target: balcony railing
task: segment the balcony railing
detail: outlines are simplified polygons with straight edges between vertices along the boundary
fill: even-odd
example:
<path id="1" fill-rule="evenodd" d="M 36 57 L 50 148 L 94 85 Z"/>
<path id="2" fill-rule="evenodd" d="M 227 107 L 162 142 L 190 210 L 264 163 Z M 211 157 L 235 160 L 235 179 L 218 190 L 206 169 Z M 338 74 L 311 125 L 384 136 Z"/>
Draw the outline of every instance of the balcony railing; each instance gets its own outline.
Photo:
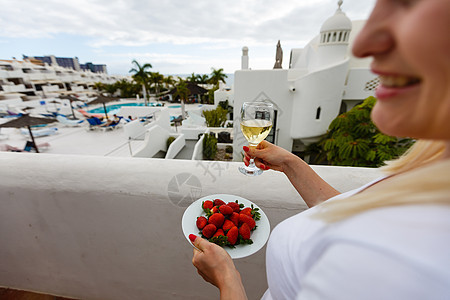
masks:
<path id="1" fill-rule="evenodd" d="M 268 216 L 272 228 L 281 221 L 305 209 L 305 204 L 284 175 L 270 170 L 255 178 L 242 176 L 237 169 L 240 163 L 129 158 L 12 153 L 2 152 L 0 159 L 0 286 L 82 299 L 218 299 L 218 291 L 200 278 L 191 263 L 192 248 L 182 233 L 181 219 L 186 207 L 199 197 L 220 193 L 235 194 L 255 202 Z M 315 166 L 315 170 L 326 180 L 340 191 L 346 191 L 359 186 L 380 175 L 377 169 Z M 250 299 L 260 298 L 266 289 L 265 264 L 265 247 L 257 253 L 249 257 L 236 260 L 237 267 L 240 271 Z"/>

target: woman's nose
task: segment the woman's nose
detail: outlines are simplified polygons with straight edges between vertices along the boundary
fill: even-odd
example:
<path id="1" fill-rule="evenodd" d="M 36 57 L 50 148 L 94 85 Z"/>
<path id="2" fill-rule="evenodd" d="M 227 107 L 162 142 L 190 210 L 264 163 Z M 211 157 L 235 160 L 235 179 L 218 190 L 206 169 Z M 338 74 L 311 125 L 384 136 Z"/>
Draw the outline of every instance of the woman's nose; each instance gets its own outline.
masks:
<path id="1" fill-rule="evenodd" d="M 391 29 L 391 20 L 392 20 L 389 9 L 383 8 L 377 3 L 369 18 L 363 28 L 359 33 L 355 40 L 352 50 L 353 54 L 357 57 L 363 58 L 364 57 L 373 56 L 384 53 L 389 50 L 395 45 Z"/>

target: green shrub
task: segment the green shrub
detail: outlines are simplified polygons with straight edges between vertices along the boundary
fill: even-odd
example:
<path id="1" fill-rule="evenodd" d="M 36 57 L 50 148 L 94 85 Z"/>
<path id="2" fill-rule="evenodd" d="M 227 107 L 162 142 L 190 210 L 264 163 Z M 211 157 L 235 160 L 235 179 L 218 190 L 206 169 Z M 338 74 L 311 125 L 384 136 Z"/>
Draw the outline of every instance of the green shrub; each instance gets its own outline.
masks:
<path id="1" fill-rule="evenodd" d="M 330 125 L 326 136 L 316 143 L 308 146 L 307 151 L 318 154 L 318 159 L 313 163 L 320 163 L 320 161 L 326 159 L 332 165 L 366 167 L 377 167 L 383 165 L 385 160 L 392 160 L 405 152 L 414 142 L 413 139 L 388 136 L 380 132 L 370 119 L 370 113 L 377 100 L 373 97 L 369 97 L 361 104 L 356 106 L 349 111 L 340 115 L 334 119 Z"/>
<path id="2" fill-rule="evenodd" d="M 171 144 L 176 138 L 172 136 L 171 136 L 167 139 L 166 143 L 167 149 L 168 149 Z"/>
<path id="3" fill-rule="evenodd" d="M 226 145 L 225 152 L 228 153 L 233 153 L 233 147 L 229 145 L 227 147 Z"/>
<path id="4" fill-rule="evenodd" d="M 209 133 L 211 134 L 206 134 L 204 135 L 203 144 L 203 158 L 207 160 L 212 160 L 214 159 L 217 152 L 217 139 L 213 133 Z"/>
<path id="5" fill-rule="evenodd" d="M 206 120 L 206 123 L 208 127 L 223 127 L 225 123 L 227 120 L 227 115 L 228 111 L 219 106 L 216 109 L 212 110 L 204 110 L 202 113 Z"/>

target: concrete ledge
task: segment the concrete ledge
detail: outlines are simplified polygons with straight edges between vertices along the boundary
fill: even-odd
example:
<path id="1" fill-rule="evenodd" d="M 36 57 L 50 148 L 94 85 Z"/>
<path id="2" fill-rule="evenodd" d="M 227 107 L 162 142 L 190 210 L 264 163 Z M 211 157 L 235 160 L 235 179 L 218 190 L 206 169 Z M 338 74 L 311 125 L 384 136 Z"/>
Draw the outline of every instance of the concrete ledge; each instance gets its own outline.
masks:
<path id="1" fill-rule="evenodd" d="M 238 163 L 174 160 L 12 153 L 0 153 L 0 286 L 84 299 L 218 299 L 218 291 L 200 278 L 191 263 L 192 248 L 183 235 L 181 228 L 181 217 L 186 207 L 199 197 L 219 193 L 235 194 L 246 198 L 258 204 L 268 216 L 272 228 L 282 220 L 305 209 L 305 204 L 284 175 L 271 170 L 256 178 L 245 177 L 237 171 Z M 375 169 L 316 166 L 315 170 L 326 180 L 342 192 L 359 186 L 379 176 L 379 171 Z M 265 248 L 256 254 L 247 258 L 236 260 L 250 299 L 260 298 L 266 289 L 265 264 Z"/>

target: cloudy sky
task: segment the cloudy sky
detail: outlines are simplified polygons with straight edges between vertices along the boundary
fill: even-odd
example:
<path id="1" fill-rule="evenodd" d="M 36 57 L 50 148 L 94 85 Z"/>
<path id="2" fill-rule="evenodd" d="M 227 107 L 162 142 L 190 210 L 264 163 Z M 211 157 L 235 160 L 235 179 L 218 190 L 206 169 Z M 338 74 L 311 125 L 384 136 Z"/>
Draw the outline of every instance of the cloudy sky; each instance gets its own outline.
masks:
<path id="1" fill-rule="evenodd" d="M 318 33 L 323 22 L 335 12 L 337 7 L 337 0 L 225 0 L 63 0 L 0 0 L 0 59 L 22 58 L 22 54 L 30 56 L 54 55 L 64 57 L 78 57 L 81 63 L 90 62 L 107 65 L 109 74 L 128 74 L 133 58 L 142 63 L 151 63 L 154 71 L 166 74 L 209 74 L 212 68 L 223 68 L 226 73 L 231 73 L 240 68 L 241 50 L 243 46 L 249 46 L 250 65 L 251 69 L 269 69 L 273 67 L 277 40 L 281 40 L 284 53 L 283 67 L 287 68 L 291 48 L 301 48 Z M 376 0 L 344 0 L 343 11 L 353 20 L 366 19 Z"/>

